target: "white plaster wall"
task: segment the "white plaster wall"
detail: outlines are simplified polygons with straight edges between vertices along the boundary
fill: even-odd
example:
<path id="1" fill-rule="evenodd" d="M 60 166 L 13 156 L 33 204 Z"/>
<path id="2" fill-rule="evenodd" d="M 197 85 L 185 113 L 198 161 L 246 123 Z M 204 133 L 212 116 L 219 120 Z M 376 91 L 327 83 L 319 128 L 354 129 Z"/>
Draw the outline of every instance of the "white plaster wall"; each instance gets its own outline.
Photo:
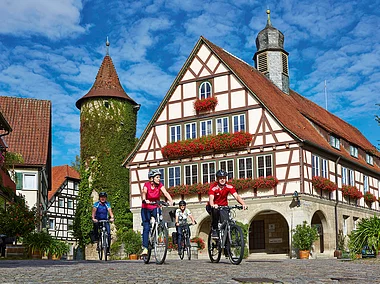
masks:
<path id="1" fill-rule="evenodd" d="M 164 121 L 166 120 L 167 112 L 167 106 L 165 106 L 162 111 L 157 120 L 159 122 Z"/>
<path id="2" fill-rule="evenodd" d="M 278 123 L 272 116 L 272 115 L 267 112 L 265 114 L 267 119 L 271 126 L 274 131 L 281 130 L 282 128 Z"/>
<path id="3" fill-rule="evenodd" d="M 225 94 L 219 95 L 217 96 L 218 102 L 217 107 L 216 105 L 215 111 L 220 111 L 229 109 L 228 108 L 228 95 L 227 93 Z"/>
<path id="4" fill-rule="evenodd" d="M 228 71 L 228 70 L 222 62 L 218 67 L 215 73 L 218 74 L 218 73 L 222 73 Z"/>
<path id="5" fill-rule="evenodd" d="M 185 81 L 188 80 L 193 79 L 195 78 L 191 72 L 187 70 L 185 73 L 185 74 L 181 80 L 181 81 Z"/>
<path id="6" fill-rule="evenodd" d="M 231 88 L 232 90 L 235 89 L 241 88 L 243 87 L 234 75 L 230 75 L 231 84 Z"/>
<path id="7" fill-rule="evenodd" d="M 259 103 L 249 92 L 248 97 L 248 106 L 254 106 L 259 104 Z"/>
<path id="8" fill-rule="evenodd" d="M 184 117 L 192 117 L 196 115 L 196 112 L 194 108 L 194 101 L 185 101 L 183 102 L 184 108 Z"/>
<path id="9" fill-rule="evenodd" d="M 131 195 L 135 195 L 140 194 L 140 192 L 139 185 L 137 184 L 131 184 Z"/>
<path id="10" fill-rule="evenodd" d="M 231 93 L 231 107 L 233 108 L 244 107 L 245 105 L 245 91 L 243 90 L 241 91 L 236 91 Z"/>
<path id="11" fill-rule="evenodd" d="M 202 61 L 205 62 L 210 54 L 211 52 L 205 44 L 202 44 L 202 45 L 199 50 L 197 54 Z"/>
<path id="12" fill-rule="evenodd" d="M 255 133 L 261 117 L 261 114 L 262 110 L 260 109 L 252 109 L 248 111 L 248 113 L 249 127 L 248 132 L 253 134 Z"/>
<path id="13" fill-rule="evenodd" d="M 181 102 L 177 103 L 174 103 L 169 105 L 169 118 L 170 120 L 173 119 L 181 118 L 182 116 L 181 106 Z"/>
<path id="14" fill-rule="evenodd" d="M 266 142 L 267 144 L 271 144 L 275 143 L 275 142 L 274 138 L 272 134 L 268 134 L 267 136 L 266 134 Z"/>
<path id="15" fill-rule="evenodd" d="M 290 135 L 285 132 L 281 132 L 283 133 L 277 133 L 276 136 L 278 141 L 281 142 L 285 142 L 294 141 Z"/>
<path id="16" fill-rule="evenodd" d="M 194 82 L 189 83 L 183 84 L 183 95 L 184 99 L 192 98 L 196 98 L 197 96 L 196 83 Z"/>
<path id="17" fill-rule="evenodd" d="M 181 100 L 181 87 L 179 86 L 177 86 L 175 90 L 171 96 L 169 100 L 169 102 Z"/>
<path id="18" fill-rule="evenodd" d="M 228 77 L 226 74 L 225 76 L 221 76 L 217 77 L 214 78 L 214 91 L 215 93 L 227 91 L 228 89 Z"/>
<path id="19" fill-rule="evenodd" d="M 207 65 L 210 69 L 210 70 L 214 71 L 219 61 L 215 56 L 216 55 L 212 55 L 210 59 L 207 64 Z"/>
<path id="20" fill-rule="evenodd" d="M 190 66 L 190 68 L 195 72 L 193 73 L 198 74 L 202 66 L 202 65 L 196 57 L 194 57 L 193 61 Z"/>

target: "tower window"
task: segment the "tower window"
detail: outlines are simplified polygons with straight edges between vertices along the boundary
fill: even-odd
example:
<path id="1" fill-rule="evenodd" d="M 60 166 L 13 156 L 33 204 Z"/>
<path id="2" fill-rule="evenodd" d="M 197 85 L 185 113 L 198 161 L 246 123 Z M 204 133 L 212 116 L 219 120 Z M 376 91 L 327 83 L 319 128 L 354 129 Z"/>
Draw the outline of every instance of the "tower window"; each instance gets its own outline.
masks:
<path id="1" fill-rule="evenodd" d="M 283 70 L 283 74 L 288 75 L 288 59 L 286 54 L 282 54 L 282 62 Z"/>
<path id="2" fill-rule="evenodd" d="M 208 82 L 202 82 L 199 88 L 199 95 L 200 99 L 210 98 L 212 93 L 211 88 L 211 84 Z"/>
<path id="3" fill-rule="evenodd" d="M 258 70 L 263 73 L 267 72 L 268 70 L 267 53 L 262 53 L 258 55 Z"/>

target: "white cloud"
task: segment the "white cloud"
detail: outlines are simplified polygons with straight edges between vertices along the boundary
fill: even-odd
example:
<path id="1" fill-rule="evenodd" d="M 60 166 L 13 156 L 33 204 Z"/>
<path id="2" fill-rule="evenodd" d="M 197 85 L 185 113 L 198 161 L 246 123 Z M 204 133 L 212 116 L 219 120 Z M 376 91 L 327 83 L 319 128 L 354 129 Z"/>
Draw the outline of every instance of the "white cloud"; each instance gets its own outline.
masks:
<path id="1" fill-rule="evenodd" d="M 10 1 L 2 0 L 0 4 L 1 8 L 0 14 L 2 19 L 0 22 L 0 34 L 5 34 L 26 37 L 33 35 L 41 35 L 53 40 L 68 37 L 72 37 L 85 32 L 90 27 L 80 25 L 80 14 L 83 7 L 80 0 L 62 0 L 58 1 L 42 0 L 14 0 Z"/>

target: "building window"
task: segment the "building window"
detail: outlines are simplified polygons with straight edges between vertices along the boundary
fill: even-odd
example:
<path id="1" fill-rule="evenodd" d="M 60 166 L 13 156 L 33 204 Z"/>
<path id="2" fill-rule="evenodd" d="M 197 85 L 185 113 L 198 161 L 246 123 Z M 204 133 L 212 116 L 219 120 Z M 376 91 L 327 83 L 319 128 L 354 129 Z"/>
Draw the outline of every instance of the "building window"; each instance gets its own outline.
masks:
<path id="1" fill-rule="evenodd" d="M 366 156 L 366 162 L 371 165 L 373 165 L 373 156 L 367 153 Z"/>
<path id="2" fill-rule="evenodd" d="M 330 145 L 335 148 L 338 149 L 340 149 L 340 142 L 339 138 L 336 137 L 332 135 L 330 137 Z"/>
<path id="3" fill-rule="evenodd" d="M 196 124 L 195 122 L 193 123 L 185 124 L 185 133 L 186 139 L 195 139 L 196 137 Z"/>
<path id="4" fill-rule="evenodd" d="M 215 181 L 215 162 L 210 162 L 208 163 L 203 163 L 202 166 L 202 182 L 205 183 L 210 183 L 214 181 Z"/>
<path id="5" fill-rule="evenodd" d="M 328 162 L 327 160 L 322 158 L 315 155 L 312 155 L 312 176 L 321 176 L 325 178 L 328 178 Z"/>
<path id="6" fill-rule="evenodd" d="M 54 230 L 55 228 L 55 219 L 49 219 L 48 225 L 49 227 L 49 229 Z"/>
<path id="7" fill-rule="evenodd" d="M 248 158 L 244 158 L 238 159 L 238 166 L 239 178 L 252 178 L 253 176 L 253 167 L 252 158 L 250 157 Z"/>
<path id="8" fill-rule="evenodd" d="M 268 64 L 267 57 L 267 53 L 262 53 L 257 56 L 258 61 L 257 59 L 258 70 L 263 73 L 267 72 L 268 70 Z"/>
<path id="9" fill-rule="evenodd" d="M 200 99 L 210 98 L 212 94 L 212 90 L 211 85 L 209 82 L 202 82 L 199 88 L 199 95 Z"/>
<path id="10" fill-rule="evenodd" d="M 263 177 L 272 176 L 272 155 L 265 155 L 261 156 L 258 156 L 257 159 L 257 169 L 258 177 Z"/>
<path id="11" fill-rule="evenodd" d="M 16 189 L 21 190 L 23 189 L 23 174 L 18 172 L 16 172 L 15 177 Z"/>
<path id="12" fill-rule="evenodd" d="M 354 186 L 355 185 L 354 176 L 354 171 L 350 169 L 343 167 L 342 168 L 342 184 L 345 185 L 350 185 Z"/>
<path id="13" fill-rule="evenodd" d="M 180 185 L 181 181 L 181 178 L 180 173 L 181 175 L 180 167 L 170 167 L 169 169 L 168 167 L 169 173 L 169 187 Z"/>
<path id="14" fill-rule="evenodd" d="M 359 218 L 357 217 L 353 217 L 353 230 L 356 230 L 357 228 Z"/>
<path id="15" fill-rule="evenodd" d="M 159 170 L 161 174 L 160 181 L 165 187 L 165 175 L 164 170 L 165 169 L 161 168 Z"/>
<path id="16" fill-rule="evenodd" d="M 195 165 L 186 165 L 184 166 L 185 176 L 185 184 L 188 185 L 194 184 L 198 183 L 198 165 L 194 164 Z"/>
<path id="17" fill-rule="evenodd" d="M 369 183 L 368 176 L 364 175 L 363 177 L 364 185 L 364 193 L 368 192 L 369 188 Z"/>
<path id="18" fill-rule="evenodd" d="M 68 219 L 67 222 L 67 227 L 68 231 L 73 231 L 73 220 L 72 219 Z"/>
<path id="19" fill-rule="evenodd" d="M 208 120 L 206 121 L 201 121 L 200 123 L 201 127 L 200 136 L 204 136 L 211 135 L 212 133 L 212 120 Z"/>
<path id="20" fill-rule="evenodd" d="M 227 180 L 229 180 L 233 178 L 234 174 L 234 161 L 232 160 L 229 160 L 225 161 L 220 161 L 219 165 L 219 169 L 222 169 L 228 173 Z"/>
<path id="21" fill-rule="evenodd" d="M 232 117 L 233 121 L 233 130 L 234 132 L 245 131 L 245 115 L 243 114 L 241 115 L 237 115 Z"/>
<path id="22" fill-rule="evenodd" d="M 358 158 L 358 148 L 354 146 L 350 145 L 350 155 L 354 157 Z"/>
<path id="23" fill-rule="evenodd" d="M 217 118 L 216 121 L 216 132 L 217 134 L 222 133 L 228 133 L 229 131 L 229 127 L 228 118 L 226 117 L 222 118 Z"/>
<path id="24" fill-rule="evenodd" d="M 64 199 L 63 198 L 59 198 L 58 201 L 59 204 L 57 205 L 60 207 L 64 207 Z"/>
<path id="25" fill-rule="evenodd" d="M 68 199 L 67 202 L 67 206 L 69 209 L 73 209 L 73 200 L 72 199 Z"/>
<path id="26" fill-rule="evenodd" d="M 343 235 L 346 236 L 347 236 L 348 232 L 348 220 L 349 216 L 343 215 Z"/>
<path id="27" fill-rule="evenodd" d="M 171 126 L 170 129 L 170 142 L 176 142 L 181 140 L 181 126 L 179 125 L 175 125 L 177 126 Z"/>

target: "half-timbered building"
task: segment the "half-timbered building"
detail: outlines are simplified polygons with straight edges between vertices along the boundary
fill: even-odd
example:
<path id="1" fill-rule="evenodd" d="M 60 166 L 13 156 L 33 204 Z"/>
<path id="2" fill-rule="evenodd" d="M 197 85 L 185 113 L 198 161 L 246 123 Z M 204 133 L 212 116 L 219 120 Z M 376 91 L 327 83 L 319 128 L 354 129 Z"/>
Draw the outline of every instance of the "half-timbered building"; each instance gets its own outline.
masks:
<path id="1" fill-rule="evenodd" d="M 228 171 L 230 182 L 253 180 L 250 187 L 238 187 L 239 192 L 250 209 L 237 212 L 236 220 L 249 225 L 248 247 L 251 253 L 258 252 L 291 254 L 292 229 L 305 220 L 318 228 L 319 238 L 315 245 L 315 254 L 331 257 L 337 245 L 339 229 L 347 234 L 355 227 L 359 219 L 370 216 L 379 211 L 379 202 L 366 202 L 359 194 L 369 193 L 379 199 L 380 164 L 378 151 L 356 128 L 289 88 L 288 55 L 284 48 L 284 35 L 272 26 L 268 12 L 268 24 L 258 35 L 256 41 L 257 51 L 254 55 L 254 66 L 245 62 L 203 37 L 198 41 L 142 135 L 136 147 L 126 159 L 125 164 L 130 170 L 131 183 L 130 202 L 134 218 L 134 230 L 141 230 L 140 208 L 142 185 L 147 181 L 148 170 L 161 169 L 163 183 L 176 200 L 185 199 L 198 222 L 197 226 L 192 226 L 192 235 L 197 235 L 206 240 L 210 229 L 210 219 L 204 208 L 209 197 L 201 185 L 215 180 L 215 171 L 222 168 Z M 313 177 L 324 178 L 331 181 L 332 188 L 322 188 L 313 183 Z M 248 143 L 241 143 L 237 134 L 243 132 L 253 134 Z M 356 188 L 360 193 L 350 196 L 343 188 Z"/>
<path id="2" fill-rule="evenodd" d="M 69 243 L 71 248 L 69 256 L 73 256 L 73 249 L 76 244 L 76 239 L 73 235 L 73 225 L 75 214 L 80 178 L 79 173 L 73 168 L 67 165 L 57 166 L 52 168 L 52 189 L 49 193 L 48 210 L 48 230 L 51 235 L 57 239 L 65 241 Z"/>

